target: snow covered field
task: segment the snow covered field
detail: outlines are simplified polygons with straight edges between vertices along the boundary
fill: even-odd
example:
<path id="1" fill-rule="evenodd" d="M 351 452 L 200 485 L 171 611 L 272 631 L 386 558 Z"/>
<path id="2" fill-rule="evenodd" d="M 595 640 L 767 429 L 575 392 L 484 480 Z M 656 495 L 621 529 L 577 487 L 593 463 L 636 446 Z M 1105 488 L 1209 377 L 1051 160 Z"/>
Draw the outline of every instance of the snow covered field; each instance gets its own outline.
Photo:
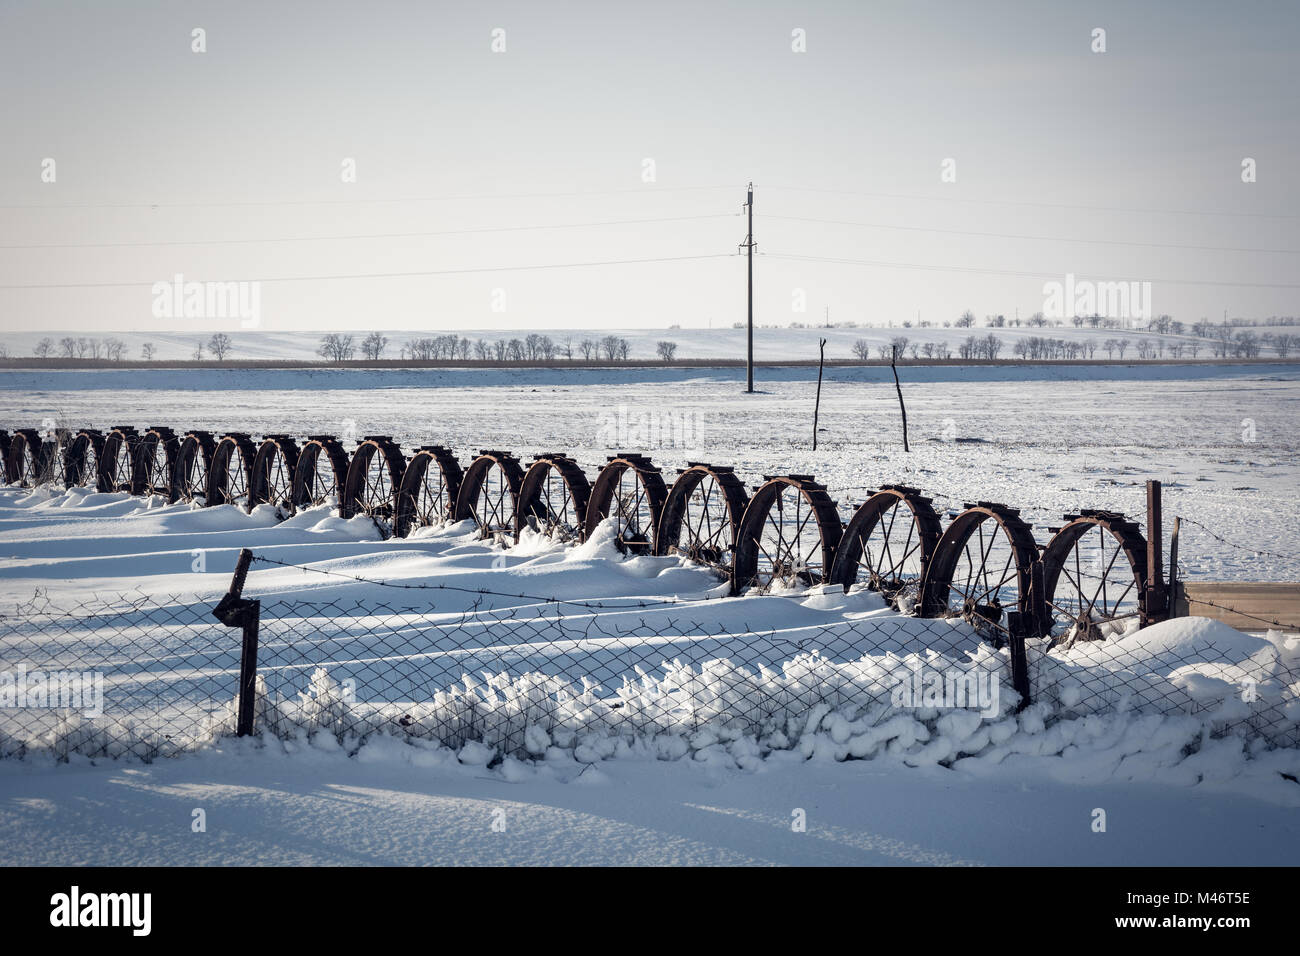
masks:
<path id="1" fill-rule="evenodd" d="M 589 700 L 576 698 L 588 728 L 661 698 L 675 680 L 662 665 L 681 658 L 708 691 L 703 664 L 723 658 L 785 694 L 810 674 L 842 694 L 835 705 L 792 706 L 787 721 L 765 733 L 669 730 L 616 741 L 565 729 L 490 767 L 488 748 L 377 736 L 342 748 L 317 709 L 289 714 L 304 733 L 296 739 L 221 743 L 199 754 L 152 762 L 0 760 L 0 830 L 5 862 L 78 863 L 1294 863 L 1300 855 L 1300 751 L 1265 747 L 1234 700 L 1243 677 L 1258 677 L 1268 711 L 1295 726 L 1299 641 L 1285 634 L 1246 635 L 1201 619 L 1177 621 L 1036 664 L 1038 704 L 1018 716 L 1006 684 L 991 719 L 919 706 L 890 714 L 885 665 L 914 655 L 937 666 L 1005 668 L 962 624 L 942 632 L 896 616 L 869 593 L 709 600 L 719 582 L 671 557 L 624 560 L 605 542 L 568 550 L 539 544 L 502 552 L 453 530 L 382 542 L 368 522 L 312 511 L 288 520 L 104 494 L 0 491 L 0 606 L 7 612 L 40 588 L 57 604 L 129 589 L 211 605 L 226 588 L 238 548 L 290 563 L 383 581 L 485 588 L 501 594 L 394 592 L 353 580 L 258 565 L 246 592 L 267 602 L 309 601 L 421 608 L 424 633 L 477 626 L 487 638 L 477 649 L 545 671 L 547 649 L 515 644 L 521 624 L 556 610 L 505 592 L 611 604 L 676 600 L 676 605 L 566 612 L 596 619 L 597 632 L 649 657 L 647 678 L 612 712 L 619 656 L 595 641 L 565 651 L 603 683 Z M 1146 477 L 1167 481 L 1166 514 L 1191 516 L 1229 540 L 1295 556 L 1297 372 L 1284 367 L 909 370 L 905 386 L 914 452 L 901 454 L 893 383 L 874 369 L 834 370 L 823 385 L 820 450 L 808 451 L 813 386 L 806 369 L 768 371 L 756 396 L 741 395 L 734 372 L 202 372 L 0 373 L 0 420 L 12 427 L 60 422 L 393 435 L 407 445 L 445 442 L 465 459 L 482 447 L 570 451 L 591 474 L 614 449 L 640 446 L 666 467 L 700 459 L 734 465 L 748 483 L 770 473 L 812 472 L 831 487 L 843 513 L 880 482 L 914 483 L 948 506 L 989 498 L 1020 506 L 1040 528 L 1068 510 L 1102 506 L 1139 514 Z M 1185 573 L 1215 578 L 1296 579 L 1300 561 L 1256 555 L 1189 530 L 1182 543 Z M 1152 690 L 1129 703 L 1142 713 L 1091 708 L 1081 675 Z M 268 661 L 286 652 L 268 611 Z M 190 833 L 193 808 L 206 809 L 208 833 Z M 1185 713 L 1151 707 L 1164 693 L 1182 702 Z M 1095 808 L 1107 810 L 1108 831 L 1092 832 Z M 235 632 L 222 668 L 239 661 Z"/>
<path id="2" fill-rule="evenodd" d="M 643 449 L 668 473 L 692 460 L 731 465 L 748 485 L 768 474 L 809 473 L 828 486 L 846 521 L 854 506 L 882 483 L 915 484 L 946 508 L 977 500 L 997 500 L 1018 508 L 1044 534 L 1066 512 L 1103 507 L 1137 517 L 1144 513 L 1144 481 L 1153 477 L 1165 482 L 1166 535 L 1180 514 L 1242 547 L 1227 546 L 1193 525 L 1186 525 L 1180 551 L 1185 575 L 1220 580 L 1293 580 L 1300 577 L 1300 525 L 1295 520 L 1300 467 L 1300 368 L 1289 366 L 1117 366 L 1078 368 L 1043 365 L 1005 368 L 911 368 L 902 370 L 913 452 L 902 455 L 897 401 L 888 368 L 828 369 L 822 389 L 819 448 L 810 452 L 816 371 L 804 368 L 761 369 L 757 395 L 743 394 L 743 370 L 290 370 L 0 371 L 0 427 L 38 426 L 50 419 L 69 426 L 132 424 L 269 433 L 388 434 L 406 446 L 445 443 L 465 462 L 482 448 L 511 449 L 522 458 L 538 451 L 568 451 L 591 476 L 615 451 Z"/>

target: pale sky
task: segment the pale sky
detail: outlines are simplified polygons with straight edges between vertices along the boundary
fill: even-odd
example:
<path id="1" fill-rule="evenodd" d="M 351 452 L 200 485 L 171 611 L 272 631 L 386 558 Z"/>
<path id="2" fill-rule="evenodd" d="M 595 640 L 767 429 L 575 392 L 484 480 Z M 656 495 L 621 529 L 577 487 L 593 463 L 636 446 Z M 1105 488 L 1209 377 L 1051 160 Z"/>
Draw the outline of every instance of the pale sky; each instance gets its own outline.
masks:
<path id="1" fill-rule="evenodd" d="M 261 280 L 262 330 L 726 326 L 745 318 L 744 218 L 745 183 L 755 182 L 756 319 L 760 324 L 849 319 L 870 324 L 1043 309 L 1043 282 L 1064 276 L 1151 281 L 1153 310 L 1185 318 L 1300 314 L 1300 64 L 1300 5 L 1292 3 L 624 2 L 39 2 L 0 0 L 0 331 L 222 329 L 223 321 L 155 318 L 151 285 L 161 280 Z M 206 31 L 206 53 L 192 52 L 193 29 Z M 1094 28 L 1105 29 L 1106 53 L 1092 52 Z M 1254 159 L 1257 182 L 1242 182 L 1243 159 Z M 356 182 L 342 182 L 345 161 L 355 160 Z M 504 31 L 505 52 L 492 52 L 496 29 Z M 578 267 L 572 263 L 672 260 Z M 957 181 L 940 181 L 949 158 Z"/>

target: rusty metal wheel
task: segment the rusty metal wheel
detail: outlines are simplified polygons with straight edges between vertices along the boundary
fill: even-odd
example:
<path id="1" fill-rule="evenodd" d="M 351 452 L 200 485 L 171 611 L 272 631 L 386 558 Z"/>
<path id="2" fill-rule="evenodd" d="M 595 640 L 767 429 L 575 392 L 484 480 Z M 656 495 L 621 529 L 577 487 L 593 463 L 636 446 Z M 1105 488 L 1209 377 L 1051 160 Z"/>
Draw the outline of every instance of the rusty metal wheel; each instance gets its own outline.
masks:
<path id="1" fill-rule="evenodd" d="M 481 538 L 515 534 L 516 514 L 523 474 L 522 466 L 510 451 L 482 450 L 465 471 L 458 491 L 453 517 L 455 521 L 473 520 Z"/>
<path id="2" fill-rule="evenodd" d="M 42 483 L 50 483 L 67 487 L 68 462 L 77 433 L 71 429 L 56 427 L 44 433 L 40 471 L 42 475 Z"/>
<path id="3" fill-rule="evenodd" d="M 391 534 L 396 507 L 396 491 L 400 486 L 406 463 L 400 447 L 387 436 L 366 436 L 354 452 L 349 467 L 340 508 L 341 517 L 349 518 L 358 515 L 367 515 L 373 519 L 384 535 Z"/>
<path id="4" fill-rule="evenodd" d="M 247 433 L 229 433 L 217 443 L 211 460 L 208 475 L 207 506 L 229 504 L 246 511 L 251 510 L 249 493 L 252 480 L 252 468 L 256 453 L 256 447 Z"/>
<path id="5" fill-rule="evenodd" d="M 136 463 L 139 474 L 136 481 L 137 493 L 147 495 L 159 495 L 170 500 L 174 483 L 174 474 L 179 454 L 181 441 L 170 427 L 153 427 L 143 434 L 140 439 Z"/>
<path id="6" fill-rule="evenodd" d="M 840 516 L 825 488 L 806 475 L 765 476 L 764 484 L 756 488 L 745 511 L 738 530 L 732 577 L 732 594 L 738 594 L 747 588 L 761 593 L 801 589 L 825 583 L 842 531 Z"/>
<path id="7" fill-rule="evenodd" d="M 749 500 L 743 485 L 731 467 L 692 462 L 682 469 L 667 495 L 655 538 L 655 553 L 661 555 L 679 555 L 694 563 L 705 565 L 728 579 L 731 574 L 738 528 Z"/>
<path id="8" fill-rule="evenodd" d="M 349 458 L 341 443 L 332 436 L 324 435 L 310 436 L 299 450 L 293 481 L 293 499 L 296 509 L 313 507 L 332 502 L 337 504 L 346 481 L 349 465 Z"/>
<path id="9" fill-rule="evenodd" d="M 838 546 L 830 577 L 831 583 L 840 584 L 847 590 L 855 583 L 863 583 L 871 590 L 879 592 L 892 607 L 898 609 L 900 599 L 914 599 L 942 532 L 940 521 L 931 504 L 932 499 L 925 497 L 915 488 L 887 484 L 869 497 L 856 511 L 848 523 Z"/>
<path id="10" fill-rule="evenodd" d="M 1044 592 L 1054 643 L 1070 645 L 1077 641 L 1101 640 L 1125 628 L 1128 622 L 1146 625 L 1147 543 L 1137 524 L 1116 513 L 1086 509 L 1079 514 L 1065 514 L 1066 524 L 1056 530 L 1042 554 Z"/>
<path id="11" fill-rule="evenodd" d="M 99 431 L 92 429 L 83 429 L 74 436 L 65 459 L 65 485 L 69 488 L 77 487 L 90 488 L 97 491 L 104 490 L 101 486 L 101 470 L 100 465 L 105 438 Z"/>
<path id="12" fill-rule="evenodd" d="M 22 487 L 34 487 L 40 483 L 42 452 L 42 437 L 37 429 L 17 429 L 10 439 L 6 464 L 8 482 Z"/>
<path id="13" fill-rule="evenodd" d="M 102 491 L 136 493 L 136 455 L 141 437 L 133 426 L 116 426 L 106 434 L 101 457 Z"/>
<path id="14" fill-rule="evenodd" d="M 585 518 L 585 537 L 590 537 L 603 519 L 614 518 L 617 525 L 616 546 L 625 553 L 648 554 L 653 553 L 655 533 L 667 495 L 667 489 L 660 470 L 647 457 L 637 454 L 626 453 L 610 457 L 593 484 Z"/>
<path id="15" fill-rule="evenodd" d="M 206 431 L 194 430 L 186 433 L 180 443 L 173 475 L 173 481 L 169 497 L 171 501 L 191 502 L 204 506 L 208 503 L 209 479 L 217 444 L 213 435 Z"/>
<path id="16" fill-rule="evenodd" d="M 591 489 L 590 482 L 575 461 L 565 453 L 539 453 L 524 475 L 520 490 L 515 532 L 516 541 L 526 527 L 555 540 L 572 543 L 582 539 Z"/>
<path id="17" fill-rule="evenodd" d="M 450 521 L 463 477 L 462 468 L 451 451 L 440 445 L 426 445 L 419 448 L 407 463 L 397 497 L 397 511 L 394 529 L 395 536 L 406 537 L 415 527 L 436 527 Z"/>
<path id="18" fill-rule="evenodd" d="M 273 504 L 280 520 L 291 516 L 296 510 L 293 495 L 293 487 L 299 453 L 296 442 L 289 436 L 283 435 L 266 436 L 257 444 L 250 471 L 249 500 L 249 511 L 261 504 Z"/>
<path id="19" fill-rule="evenodd" d="M 1039 555 L 1029 525 L 1020 518 L 1018 511 L 998 503 L 982 502 L 969 506 L 953 519 L 938 542 L 922 585 L 921 612 L 924 617 L 963 617 L 983 637 L 1000 647 L 1018 625 L 1012 614 L 1019 614 L 1019 625 L 1027 635 L 1041 618 L 1032 587 L 1033 568 Z"/>

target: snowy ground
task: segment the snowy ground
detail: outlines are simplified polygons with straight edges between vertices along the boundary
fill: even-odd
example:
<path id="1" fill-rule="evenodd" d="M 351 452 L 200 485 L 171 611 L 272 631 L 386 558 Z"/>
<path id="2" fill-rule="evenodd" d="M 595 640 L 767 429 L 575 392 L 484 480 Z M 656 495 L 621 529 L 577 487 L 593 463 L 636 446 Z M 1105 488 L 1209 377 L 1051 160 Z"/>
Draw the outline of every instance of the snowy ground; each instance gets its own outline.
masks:
<path id="1" fill-rule="evenodd" d="M 1300 854 L 1300 821 L 1295 810 L 1203 784 L 1194 788 L 1121 781 L 1075 782 L 1030 769 L 984 778 L 947 770 L 902 767 L 878 761 L 766 763 L 760 772 L 743 773 L 686 761 L 611 760 L 566 783 L 542 774 L 517 780 L 398 747 L 366 747 L 355 757 L 312 751 L 287 756 L 226 745 L 219 752 L 147 765 L 32 769 L 0 764 L 0 861 L 7 864 L 164 865 L 981 865 L 1295 865 Z M 1091 831 L 1095 808 L 1107 810 L 1108 832 Z M 207 833 L 190 831 L 195 808 L 206 812 Z M 806 832 L 791 829 L 799 808 L 806 813 Z"/>
<path id="2" fill-rule="evenodd" d="M 1300 645 L 1288 635 L 1247 635 L 1191 618 L 1073 654 L 1043 672 L 1038 709 L 972 722 L 952 714 L 910 712 L 882 731 L 870 694 L 842 709 L 803 713 L 784 739 L 666 734 L 610 747 L 557 735 L 534 755 L 488 766 L 481 750 L 372 736 L 349 757 L 328 732 L 285 742 L 222 742 L 204 753 L 153 762 L 0 760 L 0 861 L 8 863 L 959 863 L 1294 864 L 1300 855 L 1300 751 L 1264 748 L 1227 713 L 1241 675 L 1297 667 Z M 1300 553 L 1295 528 L 1297 373 L 1257 367 L 1174 374 L 1089 369 L 1084 379 L 1018 370 L 936 370 L 906 383 L 915 450 L 905 458 L 897 446 L 893 386 L 867 370 L 837 370 L 823 387 L 822 450 L 806 451 L 812 386 L 804 371 L 768 375 L 758 396 L 738 395 L 733 372 L 637 372 L 548 381 L 545 373 L 183 373 L 0 373 L 0 420 L 21 427 L 56 412 L 63 421 L 283 430 L 391 433 L 407 444 L 449 443 L 464 457 L 482 447 L 512 447 L 520 453 L 566 447 L 590 472 L 619 445 L 617 405 L 703 426 L 704 447 L 647 447 L 666 466 L 701 457 L 734 464 L 746 479 L 783 471 L 813 471 L 846 503 L 882 481 L 917 483 L 954 506 L 973 498 L 1004 498 L 1042 524 L 1080 506 L 1139 511 L 1145 477 L 1169 481 L 1166 508 L 1273 551 Z M 277 525 L 271 517 L 106 495 L 0 492 L 0 606 L 7 610 L 40 588 L 57 603 L 129 588 L 211 602 L 225 589 L 239 547 L 292 563 L 390 581 L 444 583 L 581 600 L 679 598 L 687 605 L 600 613 L 627 638 L 677 620 L 676 637 L 655 651 L 701 661 L 720 654 L 683 622 L 726 636 L 766 629 L 801 638 L 831 626 L 901 626 L 872 594 L 706 600 L 718 582 L 674 559 L 621 560 L 611 548 L 494 550 L 449 532 L 384 543 L 368 525 L 314 512 Z M 1193 716 L 1089 713 L 1076 705 L 1080 671 L 1174 689 L 1201 706 Z M 373 585 L 270 567 L 250 574 L 247 592 L 264 600 L 393 600 Z M 1207 537 L 1187 536 L 1182 545 L 1190 572 L 1218 578 L 1295 579 L 1300 562 L 1258 557 Z M 541 613 L 528 602 L 441 593 L 429 622 Z M 1296 686 L 1264 682 L 1280 711 L 1300 720 Z M 1179 669 L 1183 653 L 1210 640 L 1222 653 L 1215 663 Z M 792 657 L 771 643 L 740 663 L 778 668 Z M 938 651 L 957 662 L 972 643 L 959 627 Z M 848 645 L 829 655 L 833 674 L 859 665 Z M 935 638 L 916 632 L 895 650 L 922 655 Z M 207 834 L 191 833 L 193 809 L 206 811 Z M 1095 809 L 1106 810 L 1107 832 L 1092 832 Z M 610 666 L 594 648 L 588 664 Z M 790 827 L 804 810 L 806 833 Z"/>
<path id="3" fill-rule="evenodd" d="M 762 369 L 756 395 L 743 394 L 743 369 L 514 370 L 0 371 L 0 427 L 40 426 L 47 419 L 71 426 L 131 424 L 269 433 L 389 434 L 408 447 L 436 442 L 450 446 L 465 463 L 482 448 L 508 449 L 523 457 L 539 451 L 569 451 L 592 477 L 609 453 L 644 449 L 667 473 L 693 459 L 733 465 L 748 485 L 767 474 L 811 473 L 830 488 L 844 517 L 881 482 L 915 484 L 950 509 L 975 500 L 1005 501 L 1038 527 L 1040 544 L 1064 513 L 1099 507 L 1142 516 L 1146 478 L 1165 481 L 1166 536 L 1177 514 L 1214 529 L 1229 545 L 1188 524 L 1180 548 L 1185 575 L 1220 580 L 1294 580 L 1300 577 L 1300 525 L 1295 520 L 1299 474 L 1300 368 L 1282 366 L 917 368 L 903 370 L 912 453 L 902 455 L 896 395 L 888 368 L 829 369 L 822 387 L 819 449 L 810 451 L 816 370 Z"/>

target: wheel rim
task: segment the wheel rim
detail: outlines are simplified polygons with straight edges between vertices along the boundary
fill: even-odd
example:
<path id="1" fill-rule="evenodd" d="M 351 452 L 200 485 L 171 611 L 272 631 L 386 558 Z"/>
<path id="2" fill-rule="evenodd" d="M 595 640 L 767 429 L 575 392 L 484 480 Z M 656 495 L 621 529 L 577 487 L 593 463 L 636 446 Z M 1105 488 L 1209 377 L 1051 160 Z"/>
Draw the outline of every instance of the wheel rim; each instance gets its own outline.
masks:
<path id="1" fill-rule="evenodd" d="M 1145 617 L 1146 543 L 1136 525 L 1117 514 L 1095 512 L 1081 516 L 1067 515 L 1068 524 L 1057 531 L 1043 553 L 1044 587 L 1054 642 L 1070 644 L 1076 641 L 1102 640 L 1131 621 L 1141 621 Z"/>

